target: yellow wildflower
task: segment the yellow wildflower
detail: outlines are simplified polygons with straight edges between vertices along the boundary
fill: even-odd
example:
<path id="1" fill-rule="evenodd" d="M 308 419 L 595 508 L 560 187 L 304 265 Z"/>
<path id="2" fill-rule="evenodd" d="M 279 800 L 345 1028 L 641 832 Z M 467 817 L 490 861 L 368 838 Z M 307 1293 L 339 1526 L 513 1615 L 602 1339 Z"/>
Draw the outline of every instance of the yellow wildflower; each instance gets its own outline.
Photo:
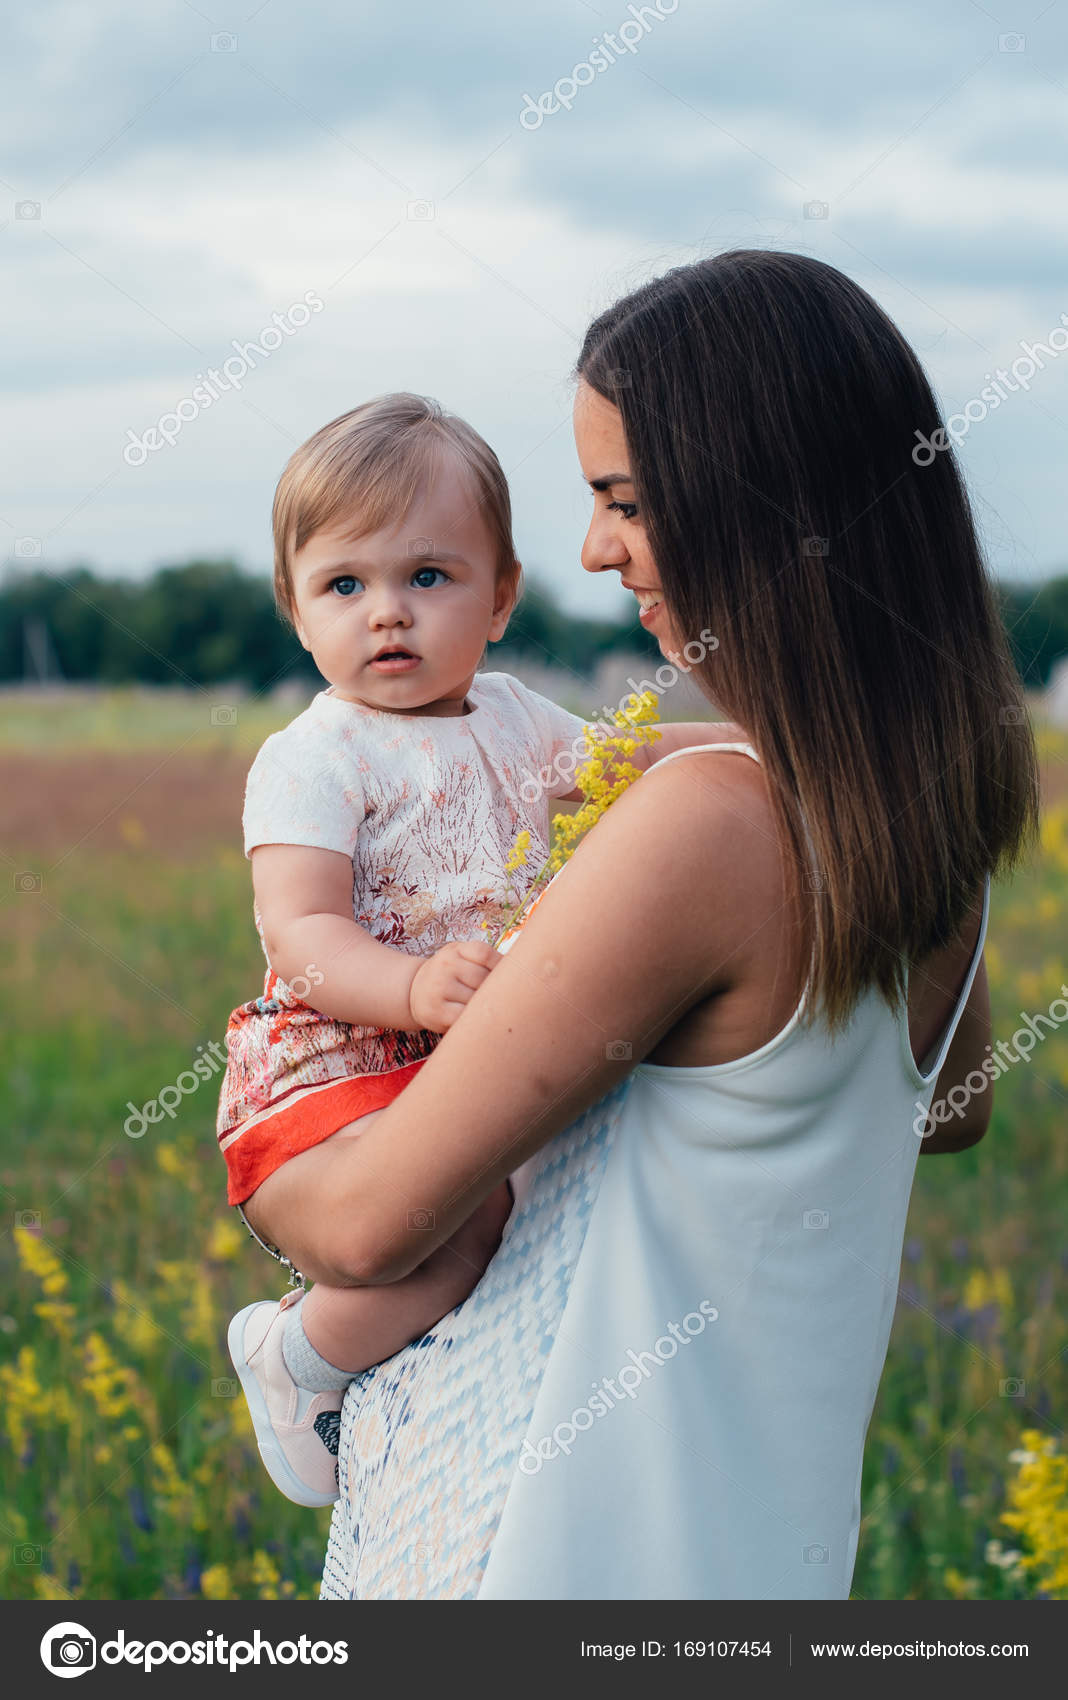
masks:
<path id="1" fill-rule="evenodd" d="M 71 1303 L 55 1300 L 47 1300 L 34 1304 L 35 1314 L 52 1327 L 59 1338 L 68 1343 L 73 1339 L 73 1324 L 76 1313 L 75 1308 Z"/>
<path id="2" fill-rule="evenodd" d="M 247 1241 L 247 1234 L 238 1227 L 232 1216 L 225 1218 L 218 1218 L 213 1222 L 206 1249 L 206 1256 L 212 1261 L 225 1261 L 232 1260 L 241 1252 Z"/>
<path id="3" fill-rule="evenodd" d="M 40 1279 L 46 1296 L 56 1297 L 67 1290 L 69 1283 L 68 1277 L 56 1253 L 39 1234 L 17 1225 L 14 1231 L 16 1249 L 22 1266 Z"/>
<path id="4" fill-rule="evenodd" d="M 492 942 L 496 945 L 518 924 L 520 916 L 533 907 L 551 877 L 560 870 L 588 831 L 632 782 L 641 776 L 641 770 L 625 759 L 642 744 L 661 738 L 659 728 L 649 723 L 656 718 L 658 701 L 656 692 L 630 693 L 624 706 L 612 715 L 618 734 L 607 735 L 603 726 L 584 725 L 586 756 L 575 768 L 575 781 L 586 800 L 574 814 L 554 817 L 549 855 L 532 880 L 521 904 L 511 906 L 504 925 Z M 508 861 L 509 872 L 526 865 L 525 851 L 529 847 L 530 833 L 520 833 Z"/>
<path id="5" fill-rule="evenodd" d="M 967 1310 L 976 1311 L 994 1303 L 1005 1309 L 1011 1308 L 1014 1300 L 1013 1288 L 1007 1271 L 1000 1268 L 990 1274 L 983 1270 L 972 1270 L 965 1282 L 962 1293 L 962 1303 Z"/>
<path id="6" fill-rule="evenodd" d="M 261 1549 L 257 1549 L 253 1555 L 251 1567 L 251 1581 L 253 1586 L 257 1588 L 261 1599 L 270 1599 L 277 1598 L 280 1575 L 278 1568 L 271 1556 Z"/>
<path id="7" fill-rule="evenodd" d="M 142 1355 L 154 1349 L 160 1343 L 161 1331 L 144 1309 L 142 1301 L 124 1281 L 116 1277 L 111 1283 L 116 1306 L 114 1317 L 114 1327 L 121 1340 Z"/>
<path id="8" fill-rule="evenodd" d="M 1068 1457 L 1059 1452 L 1057 1439 L 1036 1429 L 1026 1429 L 1021 1436 L 1022 1446 L 1008 1455 L 1017 1466 L 1017 1475 L 1008 1486 L 1009 1508 L 1000 1520 L 1023 1537 L 1031 1550 L 1021 1555 L 1020 1566 L 1033 1574 L 1046 1597 L 1068 1600 Z"/>
<path id="9" fill-rule="evenodd" d="M 950 1597 L 954 1599 L 971 1599 L 978 1596 L 981 1584 L 978 1579 L 966 1577 L 953 1566 L 946 1568 L 943 1578 L 946 1590 Z"/>
<path id="10" fill-rule="evenodd" d="M 15 1457 L 21 1456 L 27 1445 L 31 1420 L 40 1415 L 43 1391 L 37 1376 L 36 1356 L 33 1347 L 25 1345 L 20 1348 L 14 1365 L 0 1365 L 0 1402 L 2 1406 L 4 1423 Z"/>
<path id="11" fill-rule="evenodd" d="M 106 1418 L 116 1418 L 122 1416 L 130 1409 L 137 1378 L 135 1371 L 118 1363 L 104 1338 L 97 1331 L 91 1331 L 85 1343 L 82 1352 L 86 1372 L 81 1387 L 88 1394 L 100 1415 Z"/>
<path id="12" fill-rule="evenodd" d="M 505 865 L 505 872 L 514 871 L 527 863 L 526 851 L 530 848 L 531 834 L 530 830 L 523 830 L 517 837 L 513 849 L 510 853 Z"/>
<path id="13" fill-rule="evenodd" d="M 158 1146 L 156 1152 L 156 1160 L 158 1165 L 165 1173 L 174 1177 L 179 1177 L 183 1174 L 185 1166 L 180 1155 L 174 1146 L 165 1143 Z"/>
<path id="14" fill-rule="evenodd" d="M 215 1350 L 220 1321 L 216 1306 L 214 1289 L 206 1279 L 200 1277 L 193 1283 L 184 1317 L 183 1326 L 187 1337 L 192 1344 Z"/>
<path id="15" fill-rule="evenodd" d="M 233 1588 L 229 1568 L 224 1564 L 219 1563 L 207 1567 L 201 1574 L 201 1593 L 204 1598 L 216 1600 L 230 1599 L 234 1597 Z"/>
<path id="16" fill-rule="evenodd" d="M 152 1487 L 167 1513 L 179 1519 L 187 1514 L 193 1503 L 193 1489 L 179 1474 L 172 1450 L 164 1441 L 153 1443 L 150 1455 L 153 1468 Z"/>

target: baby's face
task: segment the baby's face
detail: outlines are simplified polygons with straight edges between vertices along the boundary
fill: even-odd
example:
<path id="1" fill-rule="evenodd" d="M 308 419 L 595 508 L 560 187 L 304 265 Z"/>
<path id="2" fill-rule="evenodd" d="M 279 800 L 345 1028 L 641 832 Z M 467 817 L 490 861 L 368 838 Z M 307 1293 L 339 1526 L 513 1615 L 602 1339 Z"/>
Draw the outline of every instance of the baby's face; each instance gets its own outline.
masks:
<path id="1" fill-rule="evenodd" d="M 494 546 L 467 473 L 443 462 L 429 487 L 424 485 L 404 519 L 373 533 L 358 537 L 359 515 L 329 530 L 315 533 L 292 558 L 295 622 L 301 640 L 338 696 L 398 714 L 459 714 L 487 642 L 502 637 L 514 600 L 509 586 L 496 587 Z M 405 665 L 375 663 L 382 650 L 403 650 L 416 659 Z"/>

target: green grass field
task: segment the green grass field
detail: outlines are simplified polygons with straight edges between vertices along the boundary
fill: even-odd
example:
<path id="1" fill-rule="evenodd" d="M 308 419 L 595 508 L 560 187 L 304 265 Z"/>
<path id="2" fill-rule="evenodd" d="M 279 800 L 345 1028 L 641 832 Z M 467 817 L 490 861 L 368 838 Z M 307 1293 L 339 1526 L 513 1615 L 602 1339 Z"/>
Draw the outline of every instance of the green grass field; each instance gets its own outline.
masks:
<path id="1" fill-rule="evenodd" d="M 224 1346 L 224 1325 L 235 1308 L 279 1283 L 228 1207 L 214 1137 L 216 1079 L 187 1094 L 171 1119 L 133 1140 L 122 1129 L 130 1108 L 160 1094 L 224 1028 L 230 1008 L 259 991 L 263 973 L 239 831 L 243 775 L 262 738 L 296 711 L 273 704 L 215 704 L 206 696 L 114 692 L 51 704 L 11 694 L 0 700 L 0 773 L 4 786 L 2 1023 L 8 1064 L 0 1179 L 2 1290 L 0 1301 L 0 1598 L 315 1597 L 330 1514 L 302 1511 L 278 1495 L 261 1468 Z M 992 1128 L 980 1145 L 961 1155 L 920 1158 L 907 1235 L 901 1300 L 866 1454 L 863 1525 L 853 1593 L 860 1598 L 1068 1597 L 1068 1461 L 1061 1427 L 1068 1397 L 1064 1292 L 1068 1265 L 1068 1023 L 998 1083 Z M 1044 1012 L 1067 978 L 1068 808 L 1062 796 L 1068 739 L 1041 734 L 1048 801 L 1040 860 L 994 898 L 988 955 L 996 1038 L 1010 1039 L 1022 1012 Z M 1058 1450 L 1030 1466 L 1020 1452 L 1025 1431 L 1046 1437 Z M 1027 1521 L 1021 1534 L 999 1521 L 1013 1491 Z"/>

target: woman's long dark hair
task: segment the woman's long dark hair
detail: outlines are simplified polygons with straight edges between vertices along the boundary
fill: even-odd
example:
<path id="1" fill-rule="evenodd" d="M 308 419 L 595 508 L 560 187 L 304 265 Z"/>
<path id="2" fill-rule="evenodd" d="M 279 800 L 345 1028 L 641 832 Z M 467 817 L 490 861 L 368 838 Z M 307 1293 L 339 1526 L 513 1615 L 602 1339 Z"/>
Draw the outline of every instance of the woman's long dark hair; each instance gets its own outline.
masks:
<path id="1" fill-rule="evenodd" d="M 845 1023 L 861 993 L 873 984 L 892 1006 L 901 1006 L 905 966 L 957 937 L 985 874 L 1010 870 L 1036 838 L 1040 787 L 1032 732 L 953 450 L 911 452 L 943 422 L 917 357 L 883 310 L 852 279 L 820 260 L 792 253 L 740 249 L 670 271 L 616 303 L 590 325 L 575 374 L 620 409 L 638 505 L 676 634 L 686 643 L 707 627 L 720 642 L 692 671 L 705 694 L 749 731 L 764 764 L 793 887 L 810 893 L 806 924 L 811 957 L 810 1020 L 819 1011 L 832 1030 Z"/>

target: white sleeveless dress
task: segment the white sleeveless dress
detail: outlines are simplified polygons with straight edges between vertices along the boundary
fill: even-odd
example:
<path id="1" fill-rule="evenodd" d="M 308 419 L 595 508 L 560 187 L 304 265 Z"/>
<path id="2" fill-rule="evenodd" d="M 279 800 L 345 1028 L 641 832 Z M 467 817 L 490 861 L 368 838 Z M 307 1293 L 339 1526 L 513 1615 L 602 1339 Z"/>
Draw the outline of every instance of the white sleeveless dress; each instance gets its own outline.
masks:
<path id="1" fill-rule="evenodd" d="M 336 1505 L 320 1598 L 848 1599 L 858 1543 L 862 1452 L 893 1320 L 904 1231 L 919 1142 L 912 1123 L 928 1104 L 981 959 L 989 908 L 989 879 L 975 954 L 946 1032 L 922 1073 L 913 1062 L 905 1010 L 895 1016 L 874 990 L 860 1000 L 847 1030 L 832 1042 L 822 1025 L 800 1026 L 806 997 L 777 1036 L 744 1058 L 703 1068 L 643 1064 L 540 1152 L 515 1177 L 519 1198 L 499 1250 L 474 1293 L 426 1337 L 351 1384 L 341 1419 L 341 1497 Z M 696 748 L 759 757 L 748 743 Z"/>

